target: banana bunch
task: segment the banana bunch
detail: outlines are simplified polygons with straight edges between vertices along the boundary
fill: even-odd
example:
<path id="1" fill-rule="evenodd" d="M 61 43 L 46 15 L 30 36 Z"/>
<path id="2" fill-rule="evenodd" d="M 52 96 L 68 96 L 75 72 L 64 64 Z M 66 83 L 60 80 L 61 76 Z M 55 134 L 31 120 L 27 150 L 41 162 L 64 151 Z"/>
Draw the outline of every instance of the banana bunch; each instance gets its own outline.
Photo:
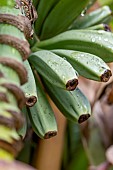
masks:
<path id="1" fill-rule="evenodd" d="M 37 87 L 38 97 L 39 97 L 38 101 L 34 106 L 29 108 L 28 113 L 28 115 L 32 124 L 32 126 L 35 132 L 40 138 L 47 139 L 52 137 L 56 135 L 57 135 L 57 125 L 55 117 L 52 109 L 42 88 L 39 81 L 37 77 L 35 77 Z"/>
<path id="2" fill-rule="evenodd" d="M 42 138 L 45 139 L 55 136 L 57 133 L 57 123 L 51 106 L 48 101 L 46 93 L 50 96 L 58 108 L 63 113 L 66 118 L 74 122 L 82 123 L 90 117 L 91 113 L 91 109 L 90 104 L 87 98 L 77 86 L 79 82 L 79 75 L 91 80 L 102 82 L 107 82 L 112 75 L 111 71 L 109 67 L 106 63 L 113 62 L 113 35 L 110 31 L 108 24 L 111 19 L 111 11 L 108 6 L 102 7 L 90 13 L 84 13 L 91 7 L 95 0 L 90 1 L 90 0 L 44 0 L 36 1 L 38 0 L 32 0 L 38 14 L 38 18 L 34 24 L 35 40 L 33 38 L 33 43 L 31 43 L 31 48 L 32 52 L 29 57 L 27 63 L 24 62 L 26 68 L 28 72 L 28 83 L 21 87 L 25 93 L 27 98 L 34 96 L 39 99 L 32 104 L 34 105 L 27 105 L 25 111 L 28 115 L 32 126 L 37 135 Z M 22 136 L 25 136 L 24 131 Z M 33 101 L 30 98 L 29 101 Z"/>
<path id="3" fill-rule="evenodd" d="M 46 79 L 52 84 L 64 89 L 70 90 L 74 90 L 78 84 L 78 74 L 73 68 L 70 63 L 69 63 L 65 60 L 57 55 L 49 51 L 45 50 L 41 51 L 37 51 L 36 53 L 31 54 L 31 57 L 30 55 L 29 60 L 33 65 L 38 72 Z"/>

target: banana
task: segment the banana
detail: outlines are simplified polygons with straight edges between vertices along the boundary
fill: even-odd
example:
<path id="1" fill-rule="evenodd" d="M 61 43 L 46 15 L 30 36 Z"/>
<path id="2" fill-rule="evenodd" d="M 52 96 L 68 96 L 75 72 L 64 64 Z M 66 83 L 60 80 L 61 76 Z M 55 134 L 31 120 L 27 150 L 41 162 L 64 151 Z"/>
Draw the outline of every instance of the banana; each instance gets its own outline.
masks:
<path id="1" fill-rule="evenodd" d="M 36 79 L 37 88 L 38 94 L 38 101 L 34 106 L 29 108 L 29 113 L 28 111 L 29 115 L 28 113 L 31 123 L 31 124 L 35 132 L 40 138 L 47 139 L 56 135 L 57 133 L 57 126 L 54 114 L 52 109 L 48 101 L 44 91 L 43 90 L 40 84 L 38 79 Z"/>
<path id="2" fill-rule="evenodd" d="M 79 15 L 86 5 L 88 4 L 89 0 L 60 0 L 47 17 L 43 25 L 43 26 L 40 38 L 42 41 L 42 39 L 46 39 L 54 36 L 60 33 L 61 32 L 65 31 Z"/>
<path id="3" fill-rule="evenodd" d="M 66 91 L 50 84 L 50 83 L 44 80 L 43 79 L 47 91 L 51 98 L 59 109 L 67 118 L 68 119 L 74 122 L 82 123 L 83 122 L 89 118 L 91 114 L 91 110 L 89 101 L 88 100 L 81 91 L 77 88 L 73 91 Z"/>
<path id="4" fill-rule="evenodd" d="M 106 62 L 112 62 L 113 60 L 113 35 L 111 32 L 107 32 L 102 30 L 69 30 L 54 37 L 50 39 L 39 42 L 35 44 L 34 48 L 31 49 L 36 52 L 37 48 L 53 50 L 51 49 L 66 49 L 75 50 L 79 51 L 86 52 L 93 54 L 101 58 Z"/>
<path id="5" fill-rule="evenodd" d="M 107 82 L 112 74 L 109 67 L 107 65 L 102 59 L 94 55 L 87 53 L 77 51 L 69 50 L 53 50 L 51 51 L 58 55 L 62 57 L 67 59 L 68 63 L 69 61 L 71 65 L 72 65 L 74 69 L 76 69 L 78 73 L 82 76 L 87 78 L 90 79 L 97 81 Z"/>
<path id="6" fill-rule="evenodd" d="M 28 113 L 27 112 L 27 108 L 25 107 L 23 107 L 22 112 L 24 116 L 24 120 L 25 120 L 23 125 L 18 131 L 19 136 L 23 139 L 25 138 L 27 130 L 27 117 Z"/>
<path id="7" fill-rule="evenodd" d="M 98 30 L 111 31 L 110 27 L 106 24 L 97 24 L 99 25 L 90 26 L 92 27 L 88 27 L 85 29 L 94 30 Z"/>
<path id="8" fill-rule="evenodd" d="M 97 24 L 101 24 L 102 23 L 107 19 L 111 17 L 112 12 L 109 7 L 110 6 L 104 6 L 100 8 L 96 10 L 95 10 L 92 12 L 83 16 L 82 18 L 82 16 L 80 17 L 76 20 L 75 21 L 71 26 L 70 29 L 81 29 L 93 26 Z"/>
<path id="9" fill-rule="evenodd" d="M 78 76 L 77 78 L 78 73 L 74 70 L 70 63 L 69 64 L 66 60 L 51 52 L 46 50 L 41 50 L 43 51 L 38 51 L 34 53 L 31 54 L 29 58 L 30 63 L 32 63 L 32 64 L 39 73 L 46 79 L 54 85 L 58 86 L 58 87 L 69 90 L 74 90 L 76 87 L 78 83 Z"/>
<path id="10" fill-rule="evenodd" d="M 32 107 L 37 101 L 37 97 L 38 99 L 37 94 L 37 93 L 35 81 L 33 73 L 30 65 L 28 61 L 26 61 L 28 60 L 24 61 L 24 65 L 28 73 L 28 82 L 22 86 L 21 87 L 25 94 L 26 100 L 26 104 L 28 107 Z"/>
<path id="11" fill-rule="evenodd" d="M 38 3 L 39 5 L 40 0 L 33 0 L 33 2 L 32 2 L 34 7 L 35 7 L 36 10 L 38 7 Z"/>
<path id="12" fill-rule="evenodd" d="M 60 0 L 48 0 L 50 1 L 45 0 L 41 0 L 39 3 L 37 10 L 39 16 L 37 21 L 36 19 L 35 26 L 36 29 L 35 30 L 37 35 L 40 35 L 41 30 L 43 26 L 43 23 L 46 19 L 51 11 L 59 1 Z"/>

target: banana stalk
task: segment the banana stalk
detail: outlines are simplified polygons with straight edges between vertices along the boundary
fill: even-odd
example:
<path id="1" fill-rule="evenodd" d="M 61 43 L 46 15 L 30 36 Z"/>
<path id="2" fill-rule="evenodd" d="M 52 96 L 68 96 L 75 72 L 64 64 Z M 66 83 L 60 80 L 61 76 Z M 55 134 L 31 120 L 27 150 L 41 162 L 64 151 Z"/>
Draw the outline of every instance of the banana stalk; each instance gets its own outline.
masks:
<path id="1" fill-rule="evenodd" d="M 31 25 L 31 21 L 29 21 L 26 17 L 22 15 L 20 9 L 14 9 L 14 6 L 15 2 L 10 0 L 11 1 L 5 0 L 2 8 L 2 4 L 0 7 L 0 49 L 1 53 L 0 54 L 0 109 L 1 107 L 0 114 L 0 159 L 7 160 L 12 160 L 17 154 L 20 150 L 22 146 L 21 141 L 21 139 L 17 132 L 22 126 L 24 120 L 23 116 L 21 112 L 22 107 L 25 105 L 25 97 L 23 92 L 20 88 L 20 86 L 27 82 L 27 72 L 23 64 L 23 60 L 26 60 L 28 56 L 30 53 L 29 45 L 26 39 L 27 38 L 31 36 L 32 29 L 30 25 Z M 8 164 L 4 162 L 3 161 L 3 166 L 0 161 L 0 169 L 2 165 L 3 167 L 7 169 Z M 20 169 L 22 168 L 21 166 Z"/>

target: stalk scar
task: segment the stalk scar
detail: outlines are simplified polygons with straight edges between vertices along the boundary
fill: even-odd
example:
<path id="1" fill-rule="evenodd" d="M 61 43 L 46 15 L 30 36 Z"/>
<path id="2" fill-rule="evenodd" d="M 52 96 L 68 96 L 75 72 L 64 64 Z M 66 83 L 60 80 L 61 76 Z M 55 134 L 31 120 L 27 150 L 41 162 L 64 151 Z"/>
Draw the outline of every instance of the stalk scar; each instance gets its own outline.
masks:
<path id="1" fill-rule="evenodd" d="M 2 92 L 0 92 L 0 102 L 3 101 L 8 102 L 8 100 L 6 94 Z"/>
<path id="2" fill-rule="evenodd" d="M 28 96 L 30 97 L 26 97 L 26 106 L 31 107 L 37 102 L 37 97 L 35 96 Z"/>
<path id="3" fill-rule="evenodd" d="M 20 31 L 22 31 L 27 39 L 30 38 L 32 38 L 33 34 L 33 30 L 31 26 L 31 23 L 28 18 L 27 18 L 23 16 L 18 15 L 20 16 L 15 16 L 14 18 L 14 15 L 8 14 L 0 14 L 0 23 L 3 23 L 10 24 L 17 27 Z"/>
<path id="4" fill-rule="evenodd" d="M 18 141 L 19 140 L 12 139 L 13 141 L 14 142 L 10 143 L 4 140 L 0 139 L 0 148 L 4 149 L 9 152 L 13 154 L 15 156 L 17 156 L 17 153 L 21 150 L 22 146 L 22 144 L 20 140 Z"/>
<path id="5" fill-rule="evenodd" d="M 110 78 L 112 75 L 111 71 L 107 69 L 101 76 L 101 81 L 103 82 L 107 82 Z"/>
<path id="6" fill-rule="evenodd" d="M 27 41 L 20 40 L 20 39 L 10 35 L 9 35 L 4 34 L 0 35 L 0 43 L 2 44 L 6 44 L 11 46 L 15 48 L 19 51 L 23 58 L 23 60 L 26 60 L 28 57 L 30 53 L 29 44 Z"/>
<path id="7" fill-rule="evenodd" d="M 22 127 L 22 126 L 24 122 L 24 120 L 21 112 L 19 112 L 12 110 L 7 110 L 12 116 L 13 121 L 14 119 L 15 127 L 17 130 Z"/>
<path id="8" fill-rule="evenodd" d="M 48 139 L 52 137 L 57 135 L 57 131 L 50 131 L 45 134 L 44 139 Z"/>
<path id="9" fill-rule="evenodd" d="M 10 92 L 14 94 L 15 97 L 18 102 L 18 106 L 21 110 L 22 108 L 25 104 L 25 97 L 23 91 L 16 85 L 9 83 L 5 83 L 1 84 L 0 82 L 0 85 L 7 88 Z"/>
<path id="10" fill-rule="evenodd" d="M 78 120 L 78 123 L 82 123 L 87 120 L 90 116 L 90 114 L 84 114 L 80 116 Z"/>
<path id="11" fill-rule="evenodd" d="M 76 90 L 74 89 L 77 87 L 78 83 L 78 79 L 71 79 L 73 80 L 69 80 L 66 85 L 66 89 L 70 91 Z"/>
<path id="12" fill-rule="evenodd" d="M 9 58 L 5 57 L 1 57 L 0 59 L 0 63 L 9 67 L 13 69 L 17 72 L 19 76 L 21 81 L 21 85 L 25 84 L 27 81 L 27 72 L 23 64 L 22 63 L 17 61 L 18 60 L 12 59 L 10 57 L 10 61 Z"/>

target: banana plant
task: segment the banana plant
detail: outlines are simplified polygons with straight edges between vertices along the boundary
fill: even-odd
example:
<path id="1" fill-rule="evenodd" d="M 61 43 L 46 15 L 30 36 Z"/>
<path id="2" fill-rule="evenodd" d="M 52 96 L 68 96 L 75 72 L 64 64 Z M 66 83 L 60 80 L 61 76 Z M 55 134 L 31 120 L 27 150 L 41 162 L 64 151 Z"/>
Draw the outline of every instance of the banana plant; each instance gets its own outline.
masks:
<path id="1" fill-rule="evenodd" d="M 66 117 L 68 119 L 75 122 L 81 123 L 87 120 L 91 114 L 90 104 L 87 98 L 77 86 L 79 82 L 79 75 L 89 79 L 101 82 L 107 82 L 110 78 L 112 74 L 110 69 L 106 63 L 107 62 L 113 62 L 113 34 L 111 33 L 106 25 L 111 18 L 112 13 L 108 6 L 86 15 L 84 14 L 94 1 L 86 0 L 39 0 L 33 0 L 34 7 L 31 0 L 2 0 L 0 3 L 0 69 L 0 99 L 1 117 L 0 126 L 1 130 L 0 137 L 0 159 L 9 160 L 13 159 L 17 154 L 21 147 L 20 146 L 21 140 L 20 135 L 24 138 L 26 131 L 21 129 L 23 121 L 26 118 L 20 113 L 25 111 L 29 117 L 32 127 L 36 134 L 43 139 L 47 139 L 56 135 L 57 135 L 57 123 L 52 109 L 48 101 L 46 93 L 48 93 L 59 109 Z M 93 19 L 98 17 L 98 21 Z M 21 130 L 21 135 L 18 134 Z M 38 18 L 37 20 L 37 14 L 38 12 Z M 100 27 L 99 24 L 103 24 Z"/>

